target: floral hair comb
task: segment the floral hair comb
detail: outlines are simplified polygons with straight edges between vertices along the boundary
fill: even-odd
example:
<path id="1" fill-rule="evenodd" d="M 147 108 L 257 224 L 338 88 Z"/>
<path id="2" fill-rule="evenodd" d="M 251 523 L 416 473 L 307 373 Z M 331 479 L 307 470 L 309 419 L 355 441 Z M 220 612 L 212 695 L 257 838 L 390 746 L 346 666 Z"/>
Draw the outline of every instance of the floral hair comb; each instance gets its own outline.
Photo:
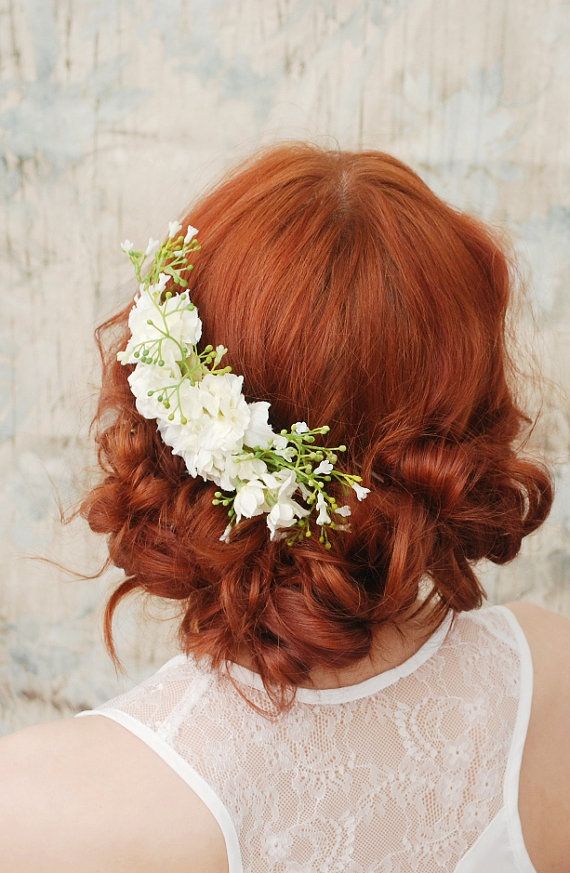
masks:
<path id="1" fill-rule="evenodd" d="M 266 513 L 271 540 L 286 538 L 288 546 L 311 534 L 309 515 L 317 509 L 316 524 L 321 526 L 320 542 L 331 548 L 326 528 L 349 530 L 351 526 L 333 521 L 331 514 L 347 517 L 352 513 L 348 505 L 341 506 L 326 492 L 326 482 L 341 481 L 345 490 L 353 488 L 361 501 L 371 490 L 358 484 L 363 478 L 334 470 L 338 452 L 347 451 L 344 445 L 331 448 L 315 444 L 315 435 L 328 433 L 329 425 L 310 429 L 304 420 L 275 433 L 268 422 L 269 403 L 265 401 L 246 402 L 242 392 L 243 377 L 219 365 L 228 348 L 208 345 L 198 352 L 203 327 L 196 307 L 191 300 L 184 274 L 194 268 L 187 258 L 200 249 L 196 228 L 189 225 L 184 236 L 180 222 L 169 222 L 168 238 L 162 243 L 151 238 L 145 250 L 139 250 L 127 239 L 120 246 L 130 258 L 139 286 L 128 320 L 131 336 L 125 348 L 116 355 L 121 364 L 136 364 L 128 379 L 139 412 L 144 418 L 155 419 L 163 441 L 183 459 L 190 475 L 215 482 L 222 491 L 216 491 L 212 503 L 227 506 L 230 521 L 219 539 L 228 543 L 231 530 L 243 518 Z M 298 490 L 309 508 L 293 499 Z"/>

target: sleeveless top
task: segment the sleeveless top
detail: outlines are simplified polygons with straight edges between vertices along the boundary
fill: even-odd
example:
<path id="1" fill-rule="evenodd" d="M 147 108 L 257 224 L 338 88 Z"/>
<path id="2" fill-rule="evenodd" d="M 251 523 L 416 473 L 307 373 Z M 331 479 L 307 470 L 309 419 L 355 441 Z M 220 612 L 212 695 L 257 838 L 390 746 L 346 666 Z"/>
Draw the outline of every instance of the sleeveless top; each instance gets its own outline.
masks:
<path id="1" fill-rule="evenodd" d="M 241 698 L 227 677 L 230 672 L 248 698 L 267 711 L 275 711 L 258 674 L 232 661 L 216 672 L 208 659 L 178 654 L 133 688 L 75 716 L 103 715 L 123 725 L 159 755 L 205 803 L 216 818 L 225 839 L 229 873 L 481 873 L 536 873 L 524 843 L 518 811 L 519 772 L 532 699 L 532 661 L 527 641 L 514 614 L 504 606 L 488 606 L 472 612 L 451 613 L 421 648 L 402 664 L 356 684 L 323 690 L 299 688 L 291 711 L 272 721 L 257 713 Z"/>

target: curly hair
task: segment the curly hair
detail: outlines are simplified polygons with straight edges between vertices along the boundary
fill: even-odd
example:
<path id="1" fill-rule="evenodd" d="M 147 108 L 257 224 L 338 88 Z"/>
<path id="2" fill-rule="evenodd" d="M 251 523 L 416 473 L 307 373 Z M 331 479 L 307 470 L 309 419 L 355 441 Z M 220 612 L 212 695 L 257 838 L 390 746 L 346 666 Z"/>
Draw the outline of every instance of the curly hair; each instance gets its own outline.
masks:
<path id="1" fill-rule="evenodd" d="M 351 531 L 336 533 L 327 552 L 314 536 L 292 547 L 269 539 L 264 515 L 241 520 L 227 544 L 218 539 L 228 520 L 223 507 L 212 504 L 215 484 L 189 476 L 183 462 L 161 440 L 155 422 L 139 416 L 127 379 L 131 368 L 117 362 L 116 353 L 128 340 L 127 320 L 132 300 L 94 331 L 102 362 L 102 383 L 93 426 L 103 478 L 84 497 L 78 510 L 93 531 L 107 535 L 110 561 L 127 576 L 110 597 L 105 608 L 105 645 L 117 665 L 111 627 L 114 610 L 124 596 L 135 589 L 180 603 L 179 645 L 185 653 L 210 656 L 215 669 L 246 649 L 275 707 L 287 709 L 314 667 L 344 668 L 369 655 L 375 629 L 384 624 L 398 628 L 412 608 L 438 624 L 448 612 L 477 609 L 487 595 L 472 566 L 483 558 L 502 565 L 517 557 L 523 538 L 540 526 L 550 512 L 555 484 L 545 464 L 514 449 L 514 441 L 531 418 L 516 404 L 514 375 L 518 371 L 507 347 L 506 317 L 514 285 L 506 236 L 498 229 L 443 202 L 411 168 L 386 152 L 330 150 L 308 142 L 291 141 L 261 148 L 231 169 L 180 219 L 199 228 L 202 250 L 195 255 L 189 290 L 199 310 L 205 342 L 227 346 L 226 363 L 243 376 L 246 401 L 269 400 L 271 424 L 276 432 L 297 420 L 330 425 L 329 444 L 348 446 L 337 466 L 360 474 L 371 492 L 363 502 L 329 488 L 331 495 L 352 506 Z M 427 596 L 419 597 L 424 581 L 429 583 Z"/>

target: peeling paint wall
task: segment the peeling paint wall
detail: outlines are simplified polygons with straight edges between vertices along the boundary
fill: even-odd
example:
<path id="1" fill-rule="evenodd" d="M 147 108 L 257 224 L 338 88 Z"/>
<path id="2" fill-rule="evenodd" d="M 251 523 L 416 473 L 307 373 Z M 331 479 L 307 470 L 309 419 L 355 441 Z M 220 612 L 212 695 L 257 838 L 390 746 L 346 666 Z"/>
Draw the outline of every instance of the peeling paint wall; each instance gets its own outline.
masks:
<path id="1" fill-rule="evenodd" d="M 104 600 L 121 573 L 112 569 L 101 580 L 80 582 L 28 556 L 42 554 L 91 573 L 105 560 L 105 545 L 80 522 L 61 528 L 55 496 L 68 508 L 82 491 L 85 466 L 94 462 L 87 429 L 95 403 L 99 365 L 93 338 L 93 327 L 127 300 L 130 275 L 116 243 L 126 236 L 140 241 L 157 232 L 230 164 L 260 144 L 287 138 L 305 138 L 346 148 L 382 148 L 409 162 L 444 199 L 508 228 L 516 240 L 537 324 L 525 317 L 524 330 L 545 374 L 566 389 L 570 371 L 570 279 L 569 58 L 570 17 L 564 0 L 469 4 L 462 0 L 319 0 L 224 0 L 138 0 L 0 1 L 0 254 L 2 261 L 0 380 L 1 555 L 0 642 L 0 732 L 67 714 L 99 702 L 146 675 L 175 651 L 173 622 L 149 620 L 173 615 L 161 604 L 123 606 L 117 618 L 117 645 L 128 672 L 118 679 L 103 649 L 100 625 Z M 556 468 L 557 494 L 554 509 L 541 531 L 526 539 L 520 557 L 507 567 L 478 567 L 494 602 L 524 596 L 569 615 L 569 409 L 566 395 L 549 391 L 529 446 Z"/>

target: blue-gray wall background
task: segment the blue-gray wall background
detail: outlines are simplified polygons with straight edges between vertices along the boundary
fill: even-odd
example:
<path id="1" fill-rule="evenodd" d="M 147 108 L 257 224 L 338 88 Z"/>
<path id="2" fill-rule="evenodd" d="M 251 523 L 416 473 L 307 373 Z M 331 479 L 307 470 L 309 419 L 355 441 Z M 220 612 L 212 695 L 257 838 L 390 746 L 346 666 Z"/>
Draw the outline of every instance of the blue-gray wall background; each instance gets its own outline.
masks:
<path id="1" fill-rule="evenodd" d="M 493 602 L 524 597 L 569 615 L 569 411 L 566 391 L 570 374 L 570 222 L 569 125 L 570 6 L 561 0 L 255 0 L 138 0 L 0 0 L 0 251 L 2 260 L 0 374 L 0 482 L 2 511 L 0 597 L 0 732 L 66 715 L 106 699 L 146 675 L 176 650 L 169 604 L 123 604 L 116 623 L 118 649 L 129 673 L 118 678 L 103 649 L 100 624 L 105 598 L 122 573 L 114 569 L 97 581 L 79 581 L 26 555 L 43 554 L 90 573 L 104 560 L 105 544 L 80 521 L 61 528 L 55 495 L 71 505 L 93 474 L 94 454 L 87 432 L 96 397 L 99 367 L 92 329 L 132 296 L 129 268 L 117 245 L 126 236 L 138 242 L 163 234 L 166 224 L 231 164 L 261 144 L 296 137 L 345 148 L 375 148 L 389 151 L 412 165 L 441 197 L 507 229 L 515 239 L 533 313 L 521 310 L 519 331 L 545 374 L 564 390 L 543 392 L 541 418 L 528 445 L 555 469 L 557 493 L 553 511 L 541 530 L 525 540 L 521 555 L 507 567 L 479 566 Z"/>

